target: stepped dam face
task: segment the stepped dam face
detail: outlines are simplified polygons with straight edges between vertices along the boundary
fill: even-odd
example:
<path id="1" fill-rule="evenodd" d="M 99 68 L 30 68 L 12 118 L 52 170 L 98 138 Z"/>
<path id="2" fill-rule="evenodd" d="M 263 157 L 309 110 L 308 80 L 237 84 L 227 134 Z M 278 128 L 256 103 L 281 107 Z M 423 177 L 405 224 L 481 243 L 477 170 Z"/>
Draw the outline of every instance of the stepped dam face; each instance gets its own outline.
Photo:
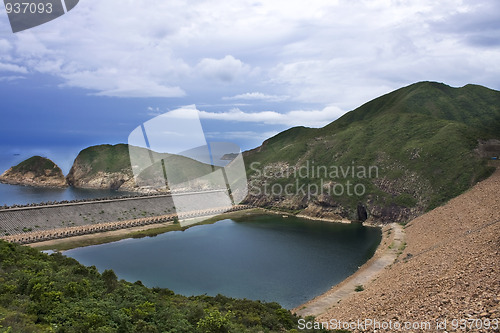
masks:
<path id="1" fill-rule="evenodd" d="M 175 208 L 173 198 L 169 195 L 153 196 L 137 197 L 95 201 L 89 201 L 70 203 L 64 203 L 26 207 L 9 208 L 0 210 L 0 237 L 7 237 L 37 232 L 44 232 L 64 228 L 71 228 L 89 226 L 100 226 L 104 224 L 124 222 L 134 220 L 148 221 L 147 224 L 152 223 L 165 222 L 154 218 L 163 216 L 165 221 L 175 218 Z M 193 212 L 202 212 L 207 214 L 220 212 L 221 209 L 207 209 L 197 193 L 186 193 L 182 195 L 193 198 L 191 205 Z M 221 203 L 220 207 L 224 207 L 225 193 L 221 192 L 211 193 L 211 204 L 216 204 L 219 194 Z M 202 214 L 194 213 L 193 216 Z"/>

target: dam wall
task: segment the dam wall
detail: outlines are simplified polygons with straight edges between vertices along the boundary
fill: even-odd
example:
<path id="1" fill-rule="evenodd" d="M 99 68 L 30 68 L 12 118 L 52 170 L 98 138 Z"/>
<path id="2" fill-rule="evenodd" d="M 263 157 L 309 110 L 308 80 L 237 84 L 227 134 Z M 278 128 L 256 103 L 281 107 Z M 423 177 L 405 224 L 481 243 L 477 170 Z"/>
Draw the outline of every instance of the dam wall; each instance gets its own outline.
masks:
<path id="1" fill-rule="evenodd" d="M 114 222 L 114 223 L 144 219 L 149 219 L 153 221 L 158 217 L 166 217 L 176 213 L 172 197 L 168 195 L 160 195 L 156 196 L 134 197 L 124 199 L 120 198 L 109 200 L 68 203 L 4 209 L 0 210 L 0 237 L 19 235 L 31 232 L 39 232 L 65 228 L 93 226 Z M 212 191 L 209 196 L 214 207 L 227 207 L 227 197 L 224 191 Z M 182 195 L 193 199 L 190 206 L 192 211 L 209 211 L 201 200 L 196 200 L 200 193 L 183 193 Z"/>
<path id="2" fill-rule="evenodd" d="M 212 216 L 226 212 L 242 210 L 252 208 L 243 204 L 231 207 L 221 207 L 209 209 L 192 211 L 180 214 L 170 214 L 159 216 L 141 218 L 130 220 L 95 224 L 60 228 L 38 231 L 25 232 L 14 235 L 0 237 L 7 241 L 22 244 L 26 244 L 50 240 L 95 233 L 122 229 L 161 223 L 175 223 L 177 218 L 187 219 L 208 216 Z"/>

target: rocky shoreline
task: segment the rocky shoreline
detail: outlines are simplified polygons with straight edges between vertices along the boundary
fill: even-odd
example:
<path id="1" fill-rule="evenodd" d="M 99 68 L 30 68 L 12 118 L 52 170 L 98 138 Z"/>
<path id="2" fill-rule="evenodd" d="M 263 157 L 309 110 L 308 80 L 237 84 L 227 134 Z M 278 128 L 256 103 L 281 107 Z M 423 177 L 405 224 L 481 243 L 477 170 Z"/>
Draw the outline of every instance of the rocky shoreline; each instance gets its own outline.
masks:
<path id="1" fill-rule="evenodd" d="M 43 181 L 33 180 L 33 177 L 19 178 L 4 177 L 0 176 L 0 183 L 9 185 L 28 186 L 32 187 L 53 188 L 61 188 L 63 189 L 69 187 L 64 180 L 64 182 L 54 181 L 46 180 L 48 181 Z"/>

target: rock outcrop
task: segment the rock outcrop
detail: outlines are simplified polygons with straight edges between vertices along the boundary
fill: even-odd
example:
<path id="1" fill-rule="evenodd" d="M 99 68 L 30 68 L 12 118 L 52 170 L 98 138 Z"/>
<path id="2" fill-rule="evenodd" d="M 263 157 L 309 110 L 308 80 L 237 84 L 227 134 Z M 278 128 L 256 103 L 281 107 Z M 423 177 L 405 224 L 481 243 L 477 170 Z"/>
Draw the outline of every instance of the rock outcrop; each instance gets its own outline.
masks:
<path id="1" fill-rule="evenodd" d="M 68 185 L 61 169 L 52 161 L 46 158 L 39 156 L 34 156 L 9 169 L 0 176 L 0 182 L 15 185 L 24 185 L 42 187 L 66 187 Z"/>
<path id="2" fill-rule="evenodd" d="M 90 147 L 81 151 L 75 160 L 66 179 L 69 185 L 77 188 L 104 189 L 132 191 L 137 190 L 129 160 L 128 150 L 128 146 L 123 143 L 118 145 L 103 145 Z"/>
<path id="3" fill-rule="evenodd" d="M 76 188 L 99 189 L 124 190 L 125 191 L 135 191 L 136 189 L 135 183 L 132 175 L 131 175 L 125 170 L 122 172 L 105 172 L 99 171 L 95 173 L 87 173 L 88 169 L 75 163 L 66 178 L 69 185 Z"/>

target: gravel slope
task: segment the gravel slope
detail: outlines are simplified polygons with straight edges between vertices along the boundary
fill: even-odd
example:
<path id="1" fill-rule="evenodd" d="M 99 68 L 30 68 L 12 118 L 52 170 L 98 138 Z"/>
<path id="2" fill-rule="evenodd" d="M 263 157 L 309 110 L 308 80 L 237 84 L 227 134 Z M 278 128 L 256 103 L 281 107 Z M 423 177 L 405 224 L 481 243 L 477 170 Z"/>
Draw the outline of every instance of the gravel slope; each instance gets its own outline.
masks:
<path id="1" fill-rule="evenodd" d="M 464 322 L 453 322 L 453 319 L 480 319 L 482 324 L 490 322 L 492 326 L 500 316 L 500 168 L 491 177 L 475 186 L 467 192 L 444 205 L 410 222 L 405 229 L 407 246 L 396 262 L 386 270 L 362 292 L 352 295 L 315 320 L 320 321 L 340 320 L 344 322 L 371 319 L 381 322 L 429 322 L 432 328 L 410 329 L 402 327 L 400 331 L 409 332 L 500 332 L 500 329 L 478 329 L 480 322 L 468 323 L 472 327 L 467 329 L 456 328 Z M 356 325 L 358 331 L 375 331 L 372 327 Z M 437 328 L 436 323 L 446 321 L 446 328 Z M 381 328 L 377 331 L 398 331 L 392 328 L 385 330 Z"/>

